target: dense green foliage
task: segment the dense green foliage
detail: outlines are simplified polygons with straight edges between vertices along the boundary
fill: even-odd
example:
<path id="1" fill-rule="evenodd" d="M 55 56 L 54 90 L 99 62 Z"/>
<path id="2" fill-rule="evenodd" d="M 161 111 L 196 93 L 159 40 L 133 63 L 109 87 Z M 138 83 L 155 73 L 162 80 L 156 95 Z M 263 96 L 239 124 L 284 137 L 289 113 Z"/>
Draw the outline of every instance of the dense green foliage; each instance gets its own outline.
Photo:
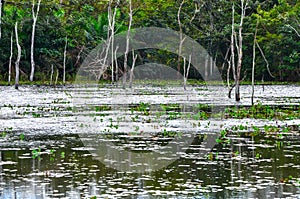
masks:
<path id="1" fill-rule="evenodd" d="M 35 80 L 45 81 L 50 79 L 51 65 L 58 71 L 61 79 L 64 47 L 66 36 L 68 40 L 67 53 L 67 81 L 73 80 L 77 70 L 89 51 L 107 38 L 108 22 L 108 1 L 76 0 L 63 0 L 61 5 L 59 0 L 42 0 L 40 11 L 37 22 L 35 41 L 35 55 L 36 69 Z M 300 0 L 273 0 L 263 1 L 251 1 L 247 10 L 243 29 L 244 39 L 244 56 L 242 70 L 242 74 L 248 74 L 246 79 L 250 79 L 251 75 L 253 38 L 257 21 L 259 21 L 257 39 L 269 63 L 270 69 L 275 78 L 271 77 L 267 70 L 265 61 L 257 49 L 256 79 L 263 79 L 273 81 L 298 81 L 300 76 Z M 197 41 L 208 50 L 209 54 L 217 60 L 217 65 L 222 73 L 226 77 L 227 64 L 222 68 L 226 52 L 230 45 L 231 25 L 231 11 L 232 3 L 236 3 L 236 22 L 238 27 L 239 1 L 212 0 L 210 1 L 198 0 L 196 5 L 193 1 L 185 1 L 180 15 L 184 33 Z M 8 64 L 10 53 L 10 39 L 15 22 L 19 21 L 19 35 L 22 48 L 21 69 L 21 80 L 28 80 L 30 72 L 30 48 L 32 25 L 32 1 L 17 0 L 11 1 L 3 0 L 2 17 L 2 37 L 0 41 L 0 81 L 6 81 L 8 77 Z M 181 1 L 165 0 L 141 0 L 133 2 L 133 28 L 152 26 L 170 28 L 178 31 L 179 27 L 177 19 L 177 13 Z M 177 68 L 177 56 L 173 54 L 159 50 L 150 49 L 137 52 L 140 54 L 137 64 L 148 62 L 158 62 Z M 118 32 L 126 31 L 128 24 L 128 1 L 120 1 L 117 9 L 115 29 Z M 200 78 L 193 69 L 189 75 L 193 78 Z M 13 61 L 16 60 L 16 48 L 14 39 L 14 46 Z M 122 70 L 122 56 L 119 62 Z M 115 0 L 111 7 L 117 6 Z M 194 12 L 199 6 L 201 11 Z"/>

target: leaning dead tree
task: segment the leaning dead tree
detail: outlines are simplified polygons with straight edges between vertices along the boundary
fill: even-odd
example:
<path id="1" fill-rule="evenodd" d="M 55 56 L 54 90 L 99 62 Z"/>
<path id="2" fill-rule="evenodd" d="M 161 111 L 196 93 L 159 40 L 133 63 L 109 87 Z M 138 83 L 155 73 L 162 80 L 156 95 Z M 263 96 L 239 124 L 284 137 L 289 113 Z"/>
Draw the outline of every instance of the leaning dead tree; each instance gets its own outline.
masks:
<path id="1" fill-rule="evenodd" d="M 232 23 L 231 44 L 231 66 L 233 73 L 234 80 L 234 84 L 231 88 L 235 87 L 235 99 L 236 101 L 240 101 L 240 89 L 241 73 L 243 54 L 243 37 L 242 33 L 244 21 L 244 19 L 246 15 L 246 10 L 248 6 L 249 0 L 240 0 L 240 10 L 241 8 L 240 20 L 238 28 L 238 33 L 236 32 L 235 23 L 235 6 L 233 2 L 232 7 Z M 237 63 L 234 62 L 236 62 L 235 51 L 237 52 Z M 230 99 L 231 96 L 230 94 L 231 90 L 228 95 Z"/>
<path id="2" fill-rule="evenodd" d="M 129 20 L 128 29 L 126 37 L 126 49 L 124 55 L 124 65 L 123 82 L 123 89 L 127 88 L 126 87 L 127 70 L 128 58 L 129 49 L 130 39 L 130 34 L 132 23 L 133 14 L 132 5 L 132 0 L 129 0 Z"/>
<path id="3" fill-rule="evenodd" d="M 37 8 L 35 11 L 35 0 L 33 0 L 32 9 L 32 14 L 33 20 L 32 29 L 31 46 L 31 52 L 30 57 L 31 55 L 31 66 L 30 81 L 33 81 L 35 68 L 34 55 L 34 46 L 35 34 L 36 24 L 37 20 L 40 7 L 41 1 L 42 0 L 38 0 Z"/>
<path id="4" fill-rule="evenodd" d="M 19 85 L 19 67 L 21 56 L 21 46 L 19 45 L 18 30 L 18 22 L 16 22 L 15 25 L 15 31 L 16 43 L 18 51 L 17 59 L 15 63 L 15 74 L 16 72 L 15 81 L 15 89 L 18 89 Z"/>
<path id="5" fill-rule="evenodd" d="M 257 30 L 259 22 L 258 20 L 257 22 L 254 36 L 253 49 L 253 55 L 252 72 L 252 86 L 251 103 L 253 106 L 254 102 L 254 94 L 255 90 L 254 89 L 255 80 L 254 78 L 255 74 L 255 69 L 256 61 L 255 63 L 256 53 L 256 48 L 257 46 L 266 64 L 266 67 L 269 74 L 272 78 L 276 78 L 275 77 L 271 72 L 269 66 L 269 64 L 265 56 L 263 51 L 258 43 L 256 37 L 257 39 Z"/>

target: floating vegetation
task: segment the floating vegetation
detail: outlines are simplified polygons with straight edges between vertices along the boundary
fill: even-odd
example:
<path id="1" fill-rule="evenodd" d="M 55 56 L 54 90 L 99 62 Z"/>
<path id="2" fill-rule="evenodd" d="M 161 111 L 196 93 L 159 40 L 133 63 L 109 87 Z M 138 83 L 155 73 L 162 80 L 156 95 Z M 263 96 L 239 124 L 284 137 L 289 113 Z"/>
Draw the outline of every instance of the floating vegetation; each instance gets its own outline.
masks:
<path id="1" fill-rule="evenodd" d="M 263 105 L 260 103 L 257 104 L 253 106 L 247 107 L 240 106 L 242 107 L 230 107 L 225 109 L 225 118 L 231 118 L 242 119 L 246 118 L 263 119 L 271 119 L 286 120 L 299 119 L 300 117 L 300 106 L 290 105 L 292 106 L 277 106 Z"/>

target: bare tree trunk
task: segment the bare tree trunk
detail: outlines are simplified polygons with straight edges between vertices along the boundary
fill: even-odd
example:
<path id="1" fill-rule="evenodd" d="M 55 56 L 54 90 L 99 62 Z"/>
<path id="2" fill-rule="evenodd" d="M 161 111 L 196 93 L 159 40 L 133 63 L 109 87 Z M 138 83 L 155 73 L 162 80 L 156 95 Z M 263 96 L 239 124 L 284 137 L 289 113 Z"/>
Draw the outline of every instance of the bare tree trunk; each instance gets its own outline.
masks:
<path id="1" fill-rule="evenodd" d="M 119 46 L 117 46 L 115 50 L 114 57 L 116 72 L 115 70 L 116 76 L 116 80 L 115 78 L 116 82 L 116 86 L 118 87 L 118 85 L 119 75 L 118 77 L 119 70 L 117 57 L 117 53 Z"/>
<path id="2" fill-rule="evenodd" d="M 210 56 L 210 76 L 212 76 L 213 72 L 214 62 L 213 61 L 213 57 Z"/>
<path id="3" fill-rule="evenodd" d="M 254 36 L 253 47 L 253 55 L 252 70 L 252 88 L 251 103 L 253 107 L 254 103 L 254 93 L 255 89 L 254 91 L 255 71 L 255 66 L 256 50 L 256 44 L 257 30 L 258 24 L 259 22 L 257 21 L 255 32 Z"/>
<path id="4" fill-rule="evenodd" d="M 133 74 L 133 73 L 135 66 L 137 58 L 137 55 L 134 54 L 134 51 L 132 51 L 133 61 L 132 66 L 130 72 L 130 83 L 129 88 L 132 88 Z"/>
<path id="5" fill-rule="evenodd" d="M 228 91 L 230 91 L 230 77 L 231 63 L 231 58 L 232 60 L 231 56 L 229 60 L 227 60 L 228 64 L 227 75 L 227 81 Z M 228 97 L 231 98 L 231 96 Z"/>
<path id="6" fill-rule="evenodd" d="M 184 57 L 184 90 L 187 90 L 186 87 L 189 74 L 189 72 L 191 64 L 191 55 L 189 55 L 189 61 L 187 69 L 186 66 L 186 60 Z"/>
<path id="7" fill-rule="evenodd" d="M 300 33 L 292 26 L 288 24 L 289 25 L 285 25 L 288 27 L 293 30 L 294 30 L 298 37 L 300 37 Z M 299 25 L 299 27 L 300 27 L 300 26 Z M 1 37 L 0 36 L 0 38 L 1 38 Z"/>
<path id="8" fill-rule="evenodd" d="M 230 49 L 230 47 L 229 47 L 226 52 L 223 63 L 222 62 L 221 74 L 223 74 L 223 71 L 225 67 L 226 62 L 228 62 L 227 58 L 228 60 L 228 56 Z"/>
<path id="9" fill-rule="evenodd" d="M 269 66 L 269 64 L 260 46 L 256 40 L 256 44 L 261 53 L 262 57 L 263 57 L 265 62 L 266 62 L 266 67 L 269 74 L 272 78 L 276 78 L 275 77 L 271 72 Z"/>
<path id="10" fill-rule="evenodd" d="M 53 83 L 53 80 L 54 68 L 52 63 L 51 66 L 51 70 L 50 81 L 50 85 L 54 84 Z"/>
<path id="11" fill-rule="evenodd" d="M 15 89 L 18 89 L 19 85 L 19 67 L 21 56 L 21 46 L 19 45 L 18 30 L 18 22 L 16 22 L 15 25 L 15 31 L 16 43 L 18 51 L 18 54 L 17 59 L 15 63 L 15 70 L 16 74 L 15 81 Z"/>
<path id="12" fill-rule="evenodd" d="M 65 86 L 65 81 L 66 77 L 65 79 L 66 73 L 66 62 L 67 48 L 68 42 L 67 37 L 66 35 L 65 42 L 64 52 L 63 63 L 63 83 Z"/>
<path id="13" fill-rule="evenodd" d="M 185 3 L 185 0 L 183 0 L 181 3 L 179 8 L 178 11 L 177 15 L 179 28 L 180 38 L 180 42 L 178 52 L 177 74 L 178 79 L 180 76 L 180 72 L 181 68 L 180 64 L 181 60 L 182 48 L 183 43 L 185 39 L 184 37 L 183 39 L 183 35 L 182 24 L 180 18 L 180 16 L 183 4 Z"/>
<path id="14" fill-rule="evenodd" d="M 112 59 L 111 66 L 111 79 L 113 84 L 115 80 L 114 75 L 115 70 L 114 67 L 114 61 L 113 61 L 115 57 L 114 54 L 115 53 L 114 48 L 115 50 L 114 45 L 115 28 L 115 20 L 117 11 L 117 7 L 119 3 L 119 0 L 117 1 L 117 5 L 115 6 L 113 15 L 109 17 L 109 26 L 111 33 L 111 61 Z M 112 1 L 109 2 L 109 8 L 108 8 L 110 11 L 109 11 L 111 14 L 111 4 Z"/>
<path id="15" fill-rule="evenodd" d="M 240 101 L 240 75 L 242 66 L 243 50 L 243 38 L 242 34 L 243 26 L 244 19 L 246 15 L 246 10 L 248 5 L 248 1 L 250 0 L 241 0 L 241 15 L 239 27 L 238 47 L 238 56 L 237 73 L 236 90 L 235 95 L 236 101 Z"/>
<path id="16" fill-rule="evenodd" d="M 56 86 L 58 82 L 59 70 L 57 69 L 55 83 Z"/>
<path id="17" fill-rule="evenodd" d="M 8 78 L 8 82 L 9 86 L 11 82 L 11 78 L 12 64 L 13 49 L 13 32 L 11 32 L 11 38 L 10 45 L 11 43 L 10 50 L 9 65 L 9 69 L 8 73 L 9 72 Z"/>
<path id="18" fill-rule="evenodd" d="M 204 68 L 205 70 L 204 72 L 205 80 L 209 79 L 208 78 L 208 70 L 209 58 L 209 54 L 207 54 L 205 60 L 205 64 Z"/>
<path id="19" fill-rule="evenodd" d="M 234 26 L 235 22 L 234 17 L 235 13 L 235 9 L 234 4 L 233 2 L 232 9 L 232 26 L 231 41 L 231 45 L 230 43 L 231 49 L 231 67 L 233 72 L 233 76 L 235 83 L 233 84 L 236 84 L 236 80 L 237 80 L 236 76 L 235 63 L 235 48 L 234 44 L 235 42 L 234 37 L 236 33 L 235 30 Z M 230 95 L 229 96 L 230 98 Z"/>
<path id="20" fill-rule="evenodd" d="M 114 55 L 113 49 L 114 51 L 114 24 L 113 26 L 114 21 L 113 17 L 111 13 L 112 13 L 112 1 L 114 0 L 109 0 L 108 7 L 108 23 L 109 27 L 108 32 L 110 39 L 110 44 L 108 45 L 112 45 L 107 48 L 111 48 L 111 54 L 112 60 L 111 67 L 112 85 L 114 82 L 114 65 L 113 61 Z"/>
<path id="21" fill-rule="evenodd" d="M 74 65 L 75 68 L 80 62 L 81 57 L 81 53 L 82 53 L 85 47 L 86 46 L 82 46 L 80 49 L 80 50 L 77 56 L 76 61 Z"/>
<path id="22" fill-rule="evenodd" d="M 242 32 L 244 19 L 246 14 L 246 10 L 248 5 L 248 0 L 240 0 L 241 4 L 240 6 L 241 8 L 240 22 L 238 30 L 238 39 L 237 37 L 234 25 L 235 25 L 234 17 L 235 11 L 235 6 L 233 2 L 232 9 L 232 27 L 231 42 L 232 66 L 233 74 L 235 82 L 233 88 L 235 85 L 235 99 L 236 101 L 240 101 L 240 76 L 242 64 L 243 52 L 243 37 Z M 234 44 L 236 45 L 237 51 L 237 64 L 235 67 L 235 55 Z M 231 93 L 230 95 L 232 89 L 231 89 L 228 96 L 230 97 Z"/>
<path id="23" fill-rule="evenodd" d="M 130 34 L 132 23 L 133 12 L 132 9 L 132 0 L 129 0 L 129 22 L 128 29 L 126 37 L 126 50 L 124 56 L 124 65 L 123 82 L 123 89 L 127 88 L 126 87 L 127 66 L 129 49 L 130 39 Z"/>
<path id="24" fill-rule="evenodd" d="M 33 22 L 32 29 L 31 46 L 31 67 L 30 80 L 32 83 L 34 76 L 35 67 L 34 56 L 34 46 L 35 32 L 37 19 L 40 7 L 41 0 L 38 0 L 37 9 L 35 12 L 35 0 L 33 0 L 32 11 Z"/>

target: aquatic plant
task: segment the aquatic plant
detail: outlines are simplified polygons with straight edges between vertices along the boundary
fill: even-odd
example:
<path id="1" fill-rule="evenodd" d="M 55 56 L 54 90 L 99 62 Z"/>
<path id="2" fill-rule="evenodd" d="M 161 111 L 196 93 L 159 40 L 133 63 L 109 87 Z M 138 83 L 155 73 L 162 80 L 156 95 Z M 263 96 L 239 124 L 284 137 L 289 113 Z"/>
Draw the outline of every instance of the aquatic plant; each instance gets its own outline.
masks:
<path id="1" fill-rule="evenodd" d="M 273 119 L 286 120 L 299 119 L 300 117 L 300 106 L 285 106 L 280 107 L 276 106 L 264 105 L 261 103 L 259 103 L 249 107 L 242 106 L 238 107 L 229 107 L 225 109 L 225 118 L 231 118 L 242 119 L 246 118 L 265 119 L 269 119 L 269 120 Z"/>

